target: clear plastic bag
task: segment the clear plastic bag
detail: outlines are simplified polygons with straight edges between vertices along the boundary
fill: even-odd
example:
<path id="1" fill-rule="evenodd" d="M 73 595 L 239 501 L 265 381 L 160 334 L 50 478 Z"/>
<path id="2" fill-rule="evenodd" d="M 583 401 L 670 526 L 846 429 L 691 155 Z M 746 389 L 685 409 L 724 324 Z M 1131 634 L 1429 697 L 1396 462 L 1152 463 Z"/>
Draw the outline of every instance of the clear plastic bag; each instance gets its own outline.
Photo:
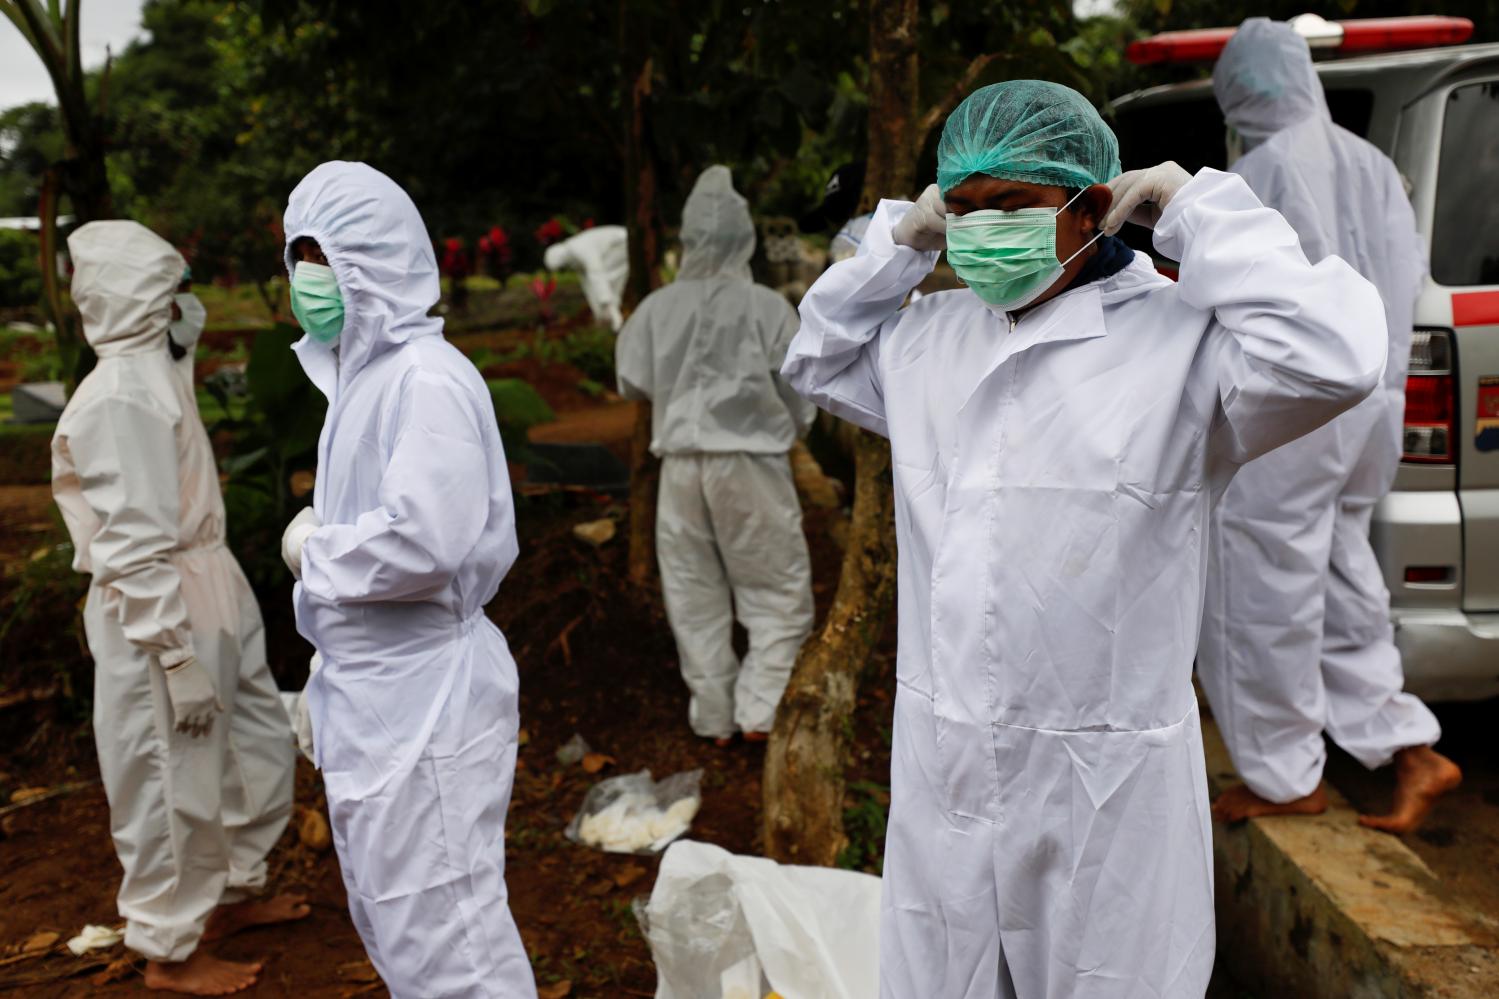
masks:
<path id="1" fill-rule="evenodd" d="M 656 782 L 648 769 L 636 773 L 609 778 L 592 787 L 564 833 L 573 842 L 614 853 L 654 854 L 688 831 L 701 803 L 701 769 L 680 773 Z"/>

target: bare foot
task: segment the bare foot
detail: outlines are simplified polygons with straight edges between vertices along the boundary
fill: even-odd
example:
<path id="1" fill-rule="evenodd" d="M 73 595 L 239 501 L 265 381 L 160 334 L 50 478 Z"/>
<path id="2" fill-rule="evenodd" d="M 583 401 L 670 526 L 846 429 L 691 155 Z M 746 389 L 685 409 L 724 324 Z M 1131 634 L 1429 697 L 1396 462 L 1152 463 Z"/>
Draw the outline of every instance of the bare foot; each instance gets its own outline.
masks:
<path id="1" fill-rule="evenodd" d="M 1212 804 L 1212 815 L 1215 820 L 1230 823 L 1240 822 L 1254 817 L 1276 815 L 1313 815 L 1323 813 L 1328 806 L 1324 787 L 1320 784 L 1310 795 L 1289 802 L 1279 803 L 1269 801 L 1258 796 L 1244 784 L 1237 784 L 1222 792 Z"/>
<path id="2" fill-rule="evenodd" d="M 1396 785 L 1393 808 L 1387 816 L 1360 815 L 1359 822 L 1366 827 L 1396 834 L 1406 833 L 1415 829 L 1427 815 L 1438 798 L 1458 787 L 1462 779 L 1462 773 L 1455 763 L 1426 745 L 1404 748 L 1396 753 L 1394 759 Z"/>
<path id="3" fill-rule="evenodd" d="M 255 984 L 263 965 L 259 962 L 245 964 L 226 961 L 215 957 L 200 949 L 184 961 L 172 963 L 153 961 L 147 961 L 144 977 L 146 988 L 202 996 L 217 996 L 237 993 Z"/>
<path id="4" fill-rule="evenodd" d="M 283 894 L 265 899 L 253 899 L 217 907 L 208 919 L 202 939 L 207 942 L 220 939 L 251 927 L 298 920 L 306 917 L 311 913 L 305 895 Z"/>
<path id="5" fill-rule="evenodd" d="M 748 743 L 764 743 L 768 742 L 769 736 L 769 732 L 757 732 L 747 731 L 743 733 L 743 740 Z"/>

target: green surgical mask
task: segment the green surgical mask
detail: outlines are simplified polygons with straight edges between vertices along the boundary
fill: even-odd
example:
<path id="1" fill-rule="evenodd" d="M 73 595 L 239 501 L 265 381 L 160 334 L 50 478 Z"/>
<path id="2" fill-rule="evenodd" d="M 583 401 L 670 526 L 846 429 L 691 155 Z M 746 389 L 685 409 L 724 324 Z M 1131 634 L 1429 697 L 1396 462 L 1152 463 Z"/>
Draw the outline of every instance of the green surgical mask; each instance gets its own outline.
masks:
<path id="1" fill-rule="evenodd" d="M 994 310 L 1009 311 L 1027 306 L 1054 284 L 1067 264 L 1102 235 L 1102 229 L 1066 261 L 1059 261 L 1056 252 L 1056 218 L 1082 194 L 1081 190 L 1062 209 L 1034 208 L 1011 211 L 989 210 L 972 211 L 962 216 L 948 214 L 946 236 L 948 261 L 959 278 Z"/>
<path id="2" fill-rule="evenodd" d="M 303 330 L 315 341 L 322 344 L 329 344 L 337 341 L 344 324 L 344 305 L 336 278 L 331 268 L 315 263 L 297 262 L 291 279 L 290 294 L 292 310 Z"/>

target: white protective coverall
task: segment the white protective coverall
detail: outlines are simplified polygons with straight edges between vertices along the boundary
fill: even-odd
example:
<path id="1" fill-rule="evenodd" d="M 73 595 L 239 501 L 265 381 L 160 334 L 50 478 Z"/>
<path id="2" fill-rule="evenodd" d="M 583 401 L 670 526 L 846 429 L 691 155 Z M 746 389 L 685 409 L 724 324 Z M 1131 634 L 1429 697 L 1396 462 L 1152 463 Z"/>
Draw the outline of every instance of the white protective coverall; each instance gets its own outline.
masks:
<path id="1" fill-rule="evenodd" d="M 267 665 L 261 616 L 249 584 L 225 543 L 225 516 L 215 460 L 192 391 L 190 357 L 174 363 L 166 345 L 170 307 L 185 264 L 175 248 L 136 222 L 117 220 L 87 223 L 68 238 L 75 271 L 71 289 L 99 363 L 74 391 L 53 438 L 53 490 L 75 547 L 74 569 L 92 576 L 83 619 L 95 668 L 94 727 L 101 774 L 110 805 L 112 833 L 123 874 L 118 900 L 127 946 L 153 960 L 182 961 L 195 950 L 212 909 L 260 891 L 266 880 L 265 857 L 288 822 L 294 775 L 287 717 Z M 207 670 L 224 711 L 198 739 L 175 730 L 163 669 L 194 656 Z"/>
<path id="2" fill-rule="evenodd" d="M 830 411 L 891 439 L 895 483 L 899 611 L 897 685 L 881 935 L 881 992 L 887 998 L 1201 999 L 1214 956 L 1211 835 L 1204 758 L 1190 671 L 1198 637 L 1211 503 L 1239 465 L 1314 428 L 1367 396 L 1381 376 L 1386 354 L 1380 305 L 1371 287 L 1340 260 L 1309 266 L 1290 227 L 1232 175 L 1204 169 L 1175 195 L 1155 228 L 1155 246 L 1181 263 L 1180 284 L 1158 276 L 1143 253 L 1118 274 L 1064 292 L 1011 322 L 966 289 L 936 293 L 899 308 L 939 256 L 892 243 L 891 230 L 910 204 L 882 201 L 859 256 L 832 266 L 808 292 L 784 373 L 794 387 Z"/>
<path id="3" fill-rule="evenodd" d="M 623 323 L 621 307 L 623 293 L 629 274 L 627 230 L 620 225 L 604 225 L 586 229 L 567 239 L 548 247 L 544 253 L 544 264 L 550 270 L 572 269 L 580 272 L 582 288 L 590 308 L 596 320 L 607 323 L 616 334 Z"/>
<path id="4" fill-rule="evenodd" d="M 788 451 L 809 426 L 816 410 L 783 383 L 777 371 L 798 325 L 796 313 L 781 295 L 752 281 L 749 266 L 756 238 L 746 201 L 733 188 L 729 169 L 714 165 L 701 174 L 683 208 L 683 264 L 674 283 L 647 296 L 622 330 L 615 349 L 620 390 L 625 396 L 652 400 L 652 452 L 662 458 L 657 515 L 657 549 L 665 602 L 691 698 L 689 721 L 695 733 L 710 738 L 769 731 L 799 650 L 813 623 L 810 562 Z M 732 626 L 735 613 L 748 632 L 749 648 L 742 665 L 732 646 Z"/>
<path id="5" fill-rule="evenodd" d="M 508 906 L 504 876 L 504 825 L 513 783 L 518 731 L 518 673 L 503 636 L 483 612 L 518 553 L 508 474 L 490 394 L 474 366 L 442 336 L 442 320 L 427 314 L 440 297 L 437 265 L 424 224 L 409 196 L 394 181 L 363 163 L 329 162 L 315 169 L 292 191 L 284 222 L 289 270 L 292 243 L 303 235 L 317 241 L 337 279 L 346 312 L 336 353 L 305 336 L 294 348 L 307 374 L 330 401 L 320 440 L 314 507 L 321 523 L 301 548 L 302 577 L 294 592 L 299 631 L 315 646 L 324 664 L 309 679 L 307 698 L 351 915 L 375 967 L 396 997 L 534 997 L 533 973 Z"/>
<path id="6" fill-rule="evenodd" d="M 1238 772 L 1253 792 L 1271 801 L 1291 801 L 1317 789 L 1325 762 L 1323 730 L 1369 769 L 1386 764 L 1400 748 L 1436 743 L 1441 730 L 1434 716 L 1415 696 L 1403 692 L 1403 670 L 1389 615 L 1389 595 L 1368 538 L 1373 508 L 1392 486 L 1401 456 L 1405 382 L 1415 303 L 1426 273 L 1424 249 L 1404 186 L 1394 164 L 1374 146 L 1333 123 L 1306 42 L 1287 25 L 1257 17 L 1236 32 L 1215 69 L 1214 90 L 1230 124 L 1251 150 L 1232 166 L 1263 202 L 1284 214 L 1313 262 L 1337 254 L 1381 292 L 1388 331 L 1388 361 L 1383 385 L 1361 405 L 1314 432 L 1251 463 L 1236 476 L 1215 513 L 1198 673 Z"/>

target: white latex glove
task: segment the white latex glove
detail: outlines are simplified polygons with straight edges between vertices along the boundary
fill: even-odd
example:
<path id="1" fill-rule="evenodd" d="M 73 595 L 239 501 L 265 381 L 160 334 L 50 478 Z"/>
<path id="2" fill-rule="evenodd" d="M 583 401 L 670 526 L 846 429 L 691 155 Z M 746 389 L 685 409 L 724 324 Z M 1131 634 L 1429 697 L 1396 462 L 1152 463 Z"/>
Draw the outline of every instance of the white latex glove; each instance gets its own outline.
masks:
<path id="1" fill-rule="evenodd" d="M 1149 169 L 1125 172 L 1108 183 L 1113 195 L 1113 201 L 1104 221 L 1104 234 L 1112 236 L 1128 221 L 1152 230 L 1175 195 L 1193 176 L 1173 161 L 1167 161 Z"/>
<path id="2" fill-rule="evenodd" d="M 294 724 L 298 746 L 305 758 L 315 763 L 313 732 L 307 700 L 306 684 L 298 696 Z M 320 654 L 314 653 L 309 662 L 309 685 L 312 677 L 322 665 Z"/>
<path id="3" fill-rule="evenodd" d="M 624 321 L 619 304 L 612 303 L 604 307 L 605 318 L 613 332 L 618 333 L 623 325 Z"/>
<path id="4" fill-rule="evenodd" d="M 310 505 L 302 509 L 288 525 L 283 534 L 281 553 L 284 561 L 296 580 L 301 580 L 302 564 L 302 549 L 308 538 L 322 523 Z"/>
<path id="5" fill-rule="evenodd" d="M 205 736 L 211 731 L 216 715 L 224 710 L 217 696 L 213 682 L 207 670 L 193 656 L 172 666 L 163 667 L 168 695 L 173 710 L 174 724 L 177 731 L 195 738 Z"/>
<path id="6" fill-rule="evenodd" d="M 913 206 L 896 224 L 892 232 L 892 238 L 895 243 L 923 251 L 940 251 L 946 248 L 946 220 L 947 210 L 937 184 L 930 184 Z"/>

